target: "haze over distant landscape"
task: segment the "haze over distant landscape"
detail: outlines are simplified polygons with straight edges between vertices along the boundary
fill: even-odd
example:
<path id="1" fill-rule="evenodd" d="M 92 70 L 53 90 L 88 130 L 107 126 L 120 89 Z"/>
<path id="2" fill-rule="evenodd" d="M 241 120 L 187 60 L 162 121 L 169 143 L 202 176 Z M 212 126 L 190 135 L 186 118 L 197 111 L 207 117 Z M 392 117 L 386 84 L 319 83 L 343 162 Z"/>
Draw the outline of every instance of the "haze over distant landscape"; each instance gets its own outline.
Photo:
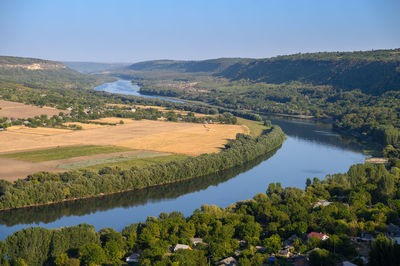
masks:
<path id="1" fill-rule="evenodd" d="M 400 2 L 395 0 L 384 1 L 362 0 L 348 1 L 344 0 L 330 1 L 309 0 L 305 1 L 181 1 L 177 0 L 167 1 L 158 0 L 142 1 L 76 1 L 57 1 L 41 0 L 37 1 L 3 0 L 0 4 L 0 54 L 5 55 L 40 58 L 62 61 L 121 62 L 134 62 L 156 59 L 204 59 L 226 57 L 239 57 L 262 58 L 285 54 L 327 51 L 346 51 L 396 48 L 400 46 L 400 17 L 398 13 L 400 9 Z"/>
<path id="2" fill-rule="evenodd" d="M 320 265 L 399 266 L 400 261 L 400 1 L 344 0 L 325 1 L 317 0 L 192 0 L 107 1 L 103 0 L 0 0 L 0 266 L 147 265 L 227 265 Z"/>

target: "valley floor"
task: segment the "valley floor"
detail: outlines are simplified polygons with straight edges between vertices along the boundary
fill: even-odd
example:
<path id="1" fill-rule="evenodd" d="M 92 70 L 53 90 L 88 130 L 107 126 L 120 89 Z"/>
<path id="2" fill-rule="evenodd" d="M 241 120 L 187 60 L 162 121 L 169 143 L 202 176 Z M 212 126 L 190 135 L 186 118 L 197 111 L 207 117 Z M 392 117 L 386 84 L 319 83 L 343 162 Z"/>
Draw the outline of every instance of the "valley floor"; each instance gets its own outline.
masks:
<path id="1" fill-rule="evenodd" d="M 20 178 L 24 178 L 28 175 L 40 171 L 59 172 L 73 169 L 90 168 L 98 170 L 94 165 L 108 166 L 109 164 L 149 157 L 147 158 L 176 154 L 192 156 L 220 151 L 229 139 L 234 139 L 237 133 L 250 133 L 249 128 L 245 125 L 206 124 L 142 120 L 138 121 L 123 118 L 124 124 L 118 124 L 114 126 L 89 124 L 81 130 L 74 130 L 50 128 L 33 128 L 22 126 L 13 126 L 0 133 L 0 178 L 12 181 Z M 126 150 L 135 149 L 131 151 L 106 152 L 88 156 L 76 156 L 72 158 L 60 159 L 51 158 L 37 161 L 19 156 L 19 153 L 27 151 L 41 151 L 54 148 L 77 147 L 77 148 L 88 145 L 97 145 L 121 147 Z M 100 122 L 119 122 L 121 118 L 104 118 Z"/>

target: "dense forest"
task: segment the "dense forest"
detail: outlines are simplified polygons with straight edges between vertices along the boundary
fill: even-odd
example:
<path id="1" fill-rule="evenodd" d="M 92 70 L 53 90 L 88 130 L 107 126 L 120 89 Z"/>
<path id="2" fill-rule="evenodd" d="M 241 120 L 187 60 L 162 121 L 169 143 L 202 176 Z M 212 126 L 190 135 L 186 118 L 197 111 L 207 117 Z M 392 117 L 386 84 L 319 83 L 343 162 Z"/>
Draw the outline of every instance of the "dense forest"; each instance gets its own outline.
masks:
<path id="1" fill-rule="evenodd" d="M 48 265 L 117 265 L 122 263 L 122 259 L 134 253 L 142 265 L 205 265 L 218 262 L 230 256 L 241 265 L 261 265 L 273 261 L 282 265 L 287 265 L 307 257 L 311 265 L 334 265 L 345 260 L 362 265 L 369 259 L 369 265 L 398 265 L 400 246 L 390 239 L 399 234 L 400 227 L 396 226 L 400 212 L 400 165 L 385 166 L 381 165 L 359 164 L 351 167 L 347 173 L 329 175 L 325 180 L 307 179 L 305 190 L 288 187 L 283 189 L 279 183 L 271 183 L 264 193 L 260 193 L 250 200 L 235 203 L 225 209 L 214 206 L 203 205 L 200 210 L 195 210 L 191 216 L 186 218 L 180 212 L 162 213 L 157 217 L 149 217 L 145 222 L 132 224 L 126 227 L 120 233 L 110 228 L 104 228 L 96 232 L 93 226 L 84 224 L 52 230 L 37 227 L 24 229 L 8 236 L 5 242 L 0 242 L 1 265 Z M 321 232 L 330 238 L 324 240 L 306 234 L 310 232 Z M 187 245 L 179 249 L 175 248 L 177 244 Z"/>
<path id="2" fill-rule="evenodd" d="M 390 50 L 384 50 L 352 52 L 327 52 L 300 54 L 261 59 L 226 58 L 197 61 L 185 61 L 159 60 L 136 63 L 125 68 L 126 74 L 139 74 L 132 71 L 191 73 L 202 72 L 234 80 L 245 80 L 253 82 L 262 82 L 275 84 L 288 83 L 294 81 L 316 85 L 330 85 L 337 89 L 347 90 L 360 89 L 363 93 L 379 95 L 387 91 L 400 90 L 400 48 Z"/>
<path id="3" fill-rule="evenodd" d="M 347 90 L 360 89 L 363 93 L 379 95 L 387 91 L 396 91 L 400 90 L 400 49 L 395 49 L 391 50 L 384 50 L 361 52 L 350 52 L 299 54 L 295 55 L 256 60 L 249 63 L 238 63 L 231 66 L 219 74 L 224 77 L 237 80 L 243 79 L 255 82 L 262 82 L 278 84 L 287 82 L 298 81 L 315 85 L 330 85 L 337 89 Z"/>

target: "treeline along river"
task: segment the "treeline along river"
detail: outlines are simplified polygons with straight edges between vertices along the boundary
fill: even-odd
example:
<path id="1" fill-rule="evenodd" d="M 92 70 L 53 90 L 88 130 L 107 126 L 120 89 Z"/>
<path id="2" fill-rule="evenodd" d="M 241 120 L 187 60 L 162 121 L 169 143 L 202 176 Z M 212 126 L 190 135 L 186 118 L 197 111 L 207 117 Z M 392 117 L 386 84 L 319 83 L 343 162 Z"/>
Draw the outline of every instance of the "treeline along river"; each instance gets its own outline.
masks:
<path id="1" fill-rule="evenodd" d="M 196 208 L 200 208 L 202 204 L 213 204 L 224 207 L 241 200 L 246 200 L 261 192 L 265 192 L 270 182 L 281 182 L 283 186 L 291 186 L 304 188 L 306 177 L 315 177 L 324 178 L 326 174 L 346 172 L 351 164 L 363 163 L 367 155 L 362 152 L 362 145 L 354 139 L 334 133 L 329 125 L 297 120 L 268 118 L 275 124 L 279 125 L 287 135 L 287 139 L 279 149 L 239 167 L 216 174 L 176 183 L 141 190 L 72 202 L 0 212 L 0 239 L 4 240 L 9 234 L 26 227 L 37 226 L 48 228 L 56 228 L 84 223 L 92 224 L 98 229 L 110 227 L 120 230 L 133 222 L 144 221 L 147 216 L 157 216 L 162 212 L 180 211 L 186 215 L 190 215 Z"/>

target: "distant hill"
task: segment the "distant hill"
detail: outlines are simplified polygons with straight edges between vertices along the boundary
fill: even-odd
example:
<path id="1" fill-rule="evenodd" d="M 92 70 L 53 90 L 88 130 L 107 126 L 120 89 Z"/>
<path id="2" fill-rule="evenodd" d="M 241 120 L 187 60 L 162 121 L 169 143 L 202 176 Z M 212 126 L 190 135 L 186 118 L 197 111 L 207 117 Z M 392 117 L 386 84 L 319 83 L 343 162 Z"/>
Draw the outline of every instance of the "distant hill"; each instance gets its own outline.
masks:
<path id="1" fill-rule="evenodd" d="M 231 58 L 221 58 L 219 59 L 213 59 L 198 61 L 185 61 L 163 60 L 158 60 L 141 62 L 133 64 L 125 68 L 126 70 L 145 71 L 155 71 L 153 70 L 161 71 L 184 72 L 201 72 L 218 73 L 233 65 L 237 63 L 247 62 L 253 59 Z"/>
<path id="2" fill-rule="evenodd" d="M 199 61 L 183 61 L 163 60 L 149 61 L 137 63 L 129 66 L 124 69 L 127 71 L 147 72 L 151 71 L 155 72 L 168 71 L 179 73 L 189 73 L 206 72 L 216 76 L 224 77 L 233 80 L 245 79 L 254 82 L 263 82 L 279 84 L 296 81 L 318 85 L 330 85 L 338 89 L 348 90 L 359 89 L 365 93 L 374 94 L 380 94 L 386 91 L 393 90 L 400 90 L 400 49 L 393 49 L 391 50 L 361 51 L 359 52 L 323 52 L 317 53 L 299 54 L 262 59 L 223 58 Z"/>
<path id="3" fill-rule="evenodd" d="M 48 88 L 91 88 L 94 86 L 110 80 L 113 78 L 83 74 L 71 69 L 59 62 L 32 58 L 28 58 L 4 56 L 0 56 L 0 80 L 5 81 L 19 83 L 29 87 Z"/>
<path id="4" fill-rule="evenodd" d="M 227 68 L 218 75 L 234 80 L 245 79 L 256 82 L 279 83 L 298 81 L 320 85 L 332 85 L 333 87 L 346 90 L 359 89 L 365 93 L 378 94 L 391 90 L 400 90 L 400 49 L 386 50 L 359 52 L 316 53 L 306 54 L 299 54 L 288 56 L 282 56 L 266 59 L 261 59 L 250 62 L 240 62 Z"/>
<path id="5" fill-rule="evenodd" d="M 79 72 L 88 74 L 91 73 L 97 73 L 107 71 L 117 70 L 125 67 L 131 64 L 127 63 L 106 63 L 86 62 L 61 62 L 65 65 L 70 68 Z"/>

